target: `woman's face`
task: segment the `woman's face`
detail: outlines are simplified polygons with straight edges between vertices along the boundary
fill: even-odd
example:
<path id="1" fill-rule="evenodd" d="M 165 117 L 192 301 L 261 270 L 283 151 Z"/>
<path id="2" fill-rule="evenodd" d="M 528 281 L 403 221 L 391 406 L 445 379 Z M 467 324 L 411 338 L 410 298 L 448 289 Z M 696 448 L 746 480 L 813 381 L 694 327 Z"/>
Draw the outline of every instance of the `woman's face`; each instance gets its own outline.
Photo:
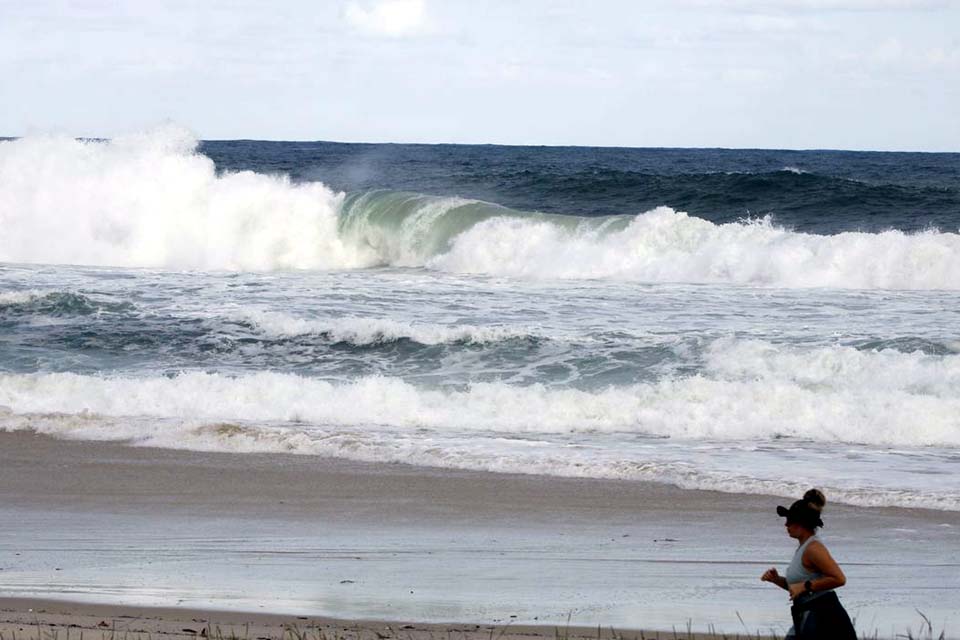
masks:
<path id="1" fill-rule="evenodd" d="M 799 539 L 806 533 L 806 529 L 801 525 L 792 522 L 786 521 L 785 526 L 787 533 L 790 537 L 795 539 Z"/>

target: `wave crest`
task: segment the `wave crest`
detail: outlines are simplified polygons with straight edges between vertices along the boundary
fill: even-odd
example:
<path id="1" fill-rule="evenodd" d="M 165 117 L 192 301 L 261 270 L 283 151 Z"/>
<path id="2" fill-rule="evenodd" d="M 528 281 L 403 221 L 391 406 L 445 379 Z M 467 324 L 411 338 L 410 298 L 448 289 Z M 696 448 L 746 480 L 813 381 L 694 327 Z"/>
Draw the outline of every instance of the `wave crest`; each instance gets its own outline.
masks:
<path id="1" fill-rule="evenodd" d="M 380 265 L 426 268 L 457 273 L 545 279 L 608 279 L 649 282 L 725 283 L 793 288 L 818 287 L 881 289 L 960 289 L 960 234 L 934 231 L 847 232 L 827 236 L 793 232 L 765 219 L 717 224 L 663 206 L 637 215 L 589 217 L 518 211 L 481 201 L 384 191 L 339 195 L 318 182 L 294 183 L 287 177 L 244 172 L 218 174 L 212 160 L 196 152 L 196 140 L 181 128 L 171 127 L 111 141 L 80 141 L 63 137 L 34 137 L 0 143 L 0 229 L 0 261 L 220 270 L 351 269 Z"/>
<path id="2" fill-rule="evenodd" d="M 428 266 L 446 271 L 532 278 L 609 279 L 650 282 L 727 283 L 795 288 L 826 287 L 872 289 L 960 289 L 960 235 L 930 231 L 914 234 L 892 231 L 874 234 L 852 232 L 829 236 L 797 233 L 775 226 L 769 218 L 719 225 L 663 207 L 635 217 L 622 229 L 565 228 L 543 221 L 503 218 L 484 220 L 454 239 L 449 251 L 430 260 Z"/>

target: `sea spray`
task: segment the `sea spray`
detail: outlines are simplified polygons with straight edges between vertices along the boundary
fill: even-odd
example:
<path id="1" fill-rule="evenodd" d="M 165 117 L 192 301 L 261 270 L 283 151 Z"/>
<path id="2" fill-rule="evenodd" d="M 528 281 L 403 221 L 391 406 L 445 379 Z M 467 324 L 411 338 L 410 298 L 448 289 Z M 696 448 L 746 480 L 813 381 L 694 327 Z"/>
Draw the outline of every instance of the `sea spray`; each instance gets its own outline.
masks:
<path id="1" fill-rule="evenodd" d="M 106 141 L 83 141 L 60 136 L 34 137 L 0 143 L 0 252 L 0 261 L 185 269 L 244 270 L 350 268 L 373 265 L 377 258 L 368 252 L 342 244 L 336 232 L 337 214 L 341 197 L 319 183 L 292 184 L 287 177 L 250 172 L 218 173 L 212 160 L 196 152 L 197 141 L 183 129 L 171 126 L 143 134 Z"/>

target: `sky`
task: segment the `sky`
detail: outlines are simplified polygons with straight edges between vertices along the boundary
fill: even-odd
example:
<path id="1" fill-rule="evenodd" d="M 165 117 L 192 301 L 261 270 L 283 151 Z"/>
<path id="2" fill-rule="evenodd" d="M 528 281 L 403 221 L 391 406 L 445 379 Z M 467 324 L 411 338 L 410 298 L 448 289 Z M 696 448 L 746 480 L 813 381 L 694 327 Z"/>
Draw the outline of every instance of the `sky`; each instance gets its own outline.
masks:
<path id="1" fill-rule="evenodd" d="M 555 0 L 302 0 L 248 1 L 0 0 L 0 136 L 54 132 L 78 136 L 110 137 L 173 121 L 205 139 L 331 140 L 365 142 L 428 142 L 659 147 L 806 148 L 960 151 L 960 0 Z"/>

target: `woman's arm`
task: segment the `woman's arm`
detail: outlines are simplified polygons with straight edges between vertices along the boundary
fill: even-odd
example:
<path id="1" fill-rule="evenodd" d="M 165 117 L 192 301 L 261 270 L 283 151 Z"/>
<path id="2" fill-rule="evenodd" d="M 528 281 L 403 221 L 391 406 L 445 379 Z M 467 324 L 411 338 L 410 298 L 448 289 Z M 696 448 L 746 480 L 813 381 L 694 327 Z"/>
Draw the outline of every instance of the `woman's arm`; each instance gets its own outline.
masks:
<path id="1" fill-rule="evenodd" d="M 846 582 L 845 575 L 824 545 L 818 541 L 813 541 L 805 550 L 802 561 L 805 568 L 821 573 L 822 577 L 811 581 L 811 588 L 813 592 L 828 590 L 844 586 Z M 788 586 L 791 598 L 795 598 L 806 590 L 804 583 L 795 583 Z"/>

